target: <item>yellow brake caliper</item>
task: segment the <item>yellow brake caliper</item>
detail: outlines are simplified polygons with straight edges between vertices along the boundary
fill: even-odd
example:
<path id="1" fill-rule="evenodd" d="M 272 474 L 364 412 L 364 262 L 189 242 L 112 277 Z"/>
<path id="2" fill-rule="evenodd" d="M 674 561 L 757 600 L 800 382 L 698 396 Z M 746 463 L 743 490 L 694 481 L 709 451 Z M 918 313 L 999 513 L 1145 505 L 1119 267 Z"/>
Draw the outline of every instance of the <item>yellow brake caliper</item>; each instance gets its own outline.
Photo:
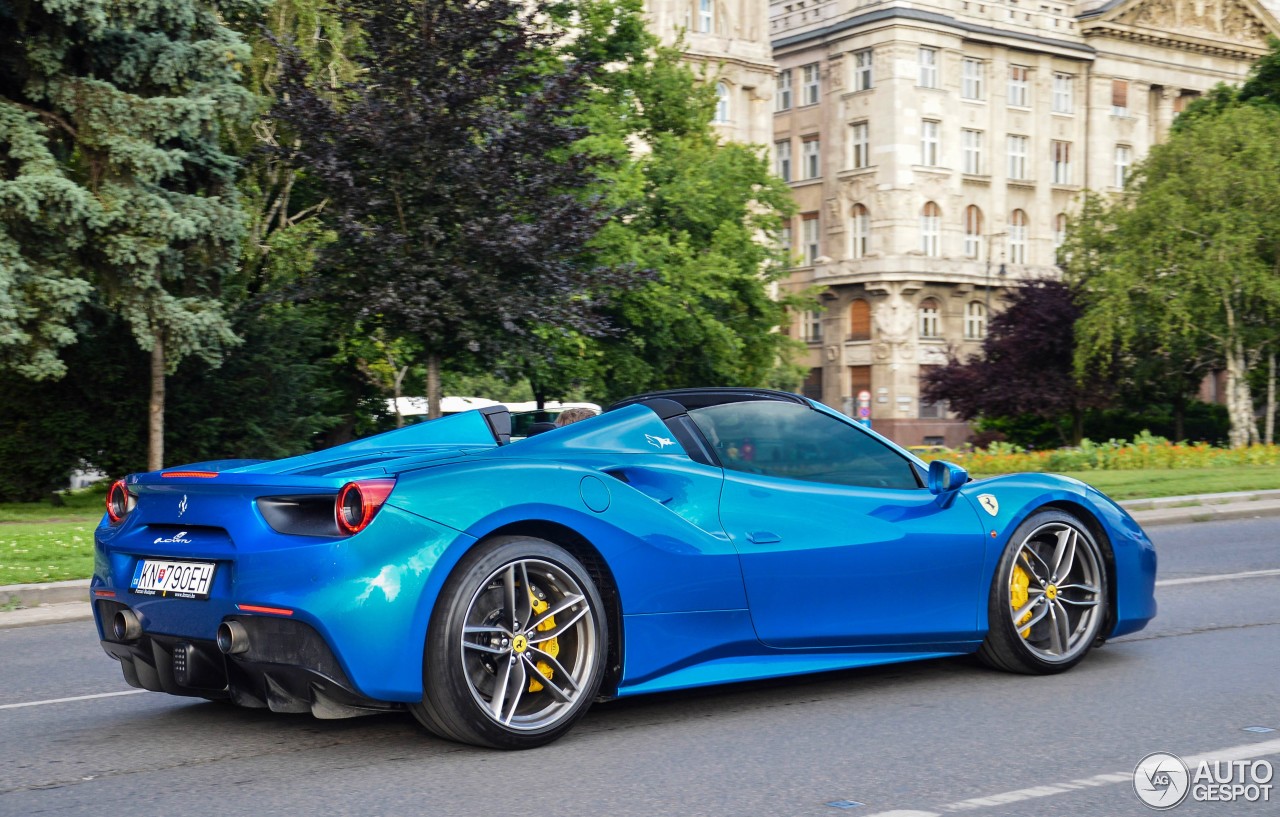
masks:
<path id="1" fill-rule="evenodd" d="M 531 589 L 530 596 L 533 615 L 539 615 L 549 609 L 549 602 L 536 598 Z M 553 658 L 558 657 L 558 638 L 551 638 L 541 644 L 540 649 Z M 536 665 L 539 672 L 549 681 L 553 676 L 553 669 L 547 662 L 539 660 Z M 540 632 L 547 632 L 555 627 L 555 616 L 550 616 L 535 628 Z M 544 688 L 542 683 L 535 678 L 530 680 L 528 691 L 532 693 L 540 691 Z"/>
<path id="2" fill-rule="evenodd" d="M 1017 610 L 1027 602 L 1029 597 L 1028 590 L 1030 583 L 1030 578 L 1026 571 L 1019 565 L 1015 564 L 1010 583 L 1010 602 L 1013 610 Z M 1017 623 L 1021 625 L 1032 619 L 1032 612 L 1028 611 Z M 1019 633 L 1025 640 L 1030 634 L 1030 628 L 1026 628 Z"/>

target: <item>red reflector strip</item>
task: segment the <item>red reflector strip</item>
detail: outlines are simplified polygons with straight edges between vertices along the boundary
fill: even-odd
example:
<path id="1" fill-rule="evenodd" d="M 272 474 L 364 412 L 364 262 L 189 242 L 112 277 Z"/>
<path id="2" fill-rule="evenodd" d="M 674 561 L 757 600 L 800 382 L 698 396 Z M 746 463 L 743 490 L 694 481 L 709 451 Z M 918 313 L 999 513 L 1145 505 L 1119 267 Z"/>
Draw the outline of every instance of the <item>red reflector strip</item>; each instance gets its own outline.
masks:
<path id="1" fill-rule="evenodd" d="M 289 609 L 245 604 L 237 604 L 237 609 L 243 612 L 273 614 L 287 616 L 292 616 L 294 611 Z"/>
<path id="2" fill-rule="evenodd" d="M 174 471 L 161 473 L 162 478 L 214 478 L 218 476 L 218 472 L 200 471 Z"/>
<path id="3" fill-rule="evenodd" d="M 94 591 L 95 595 L 99 597 L 109 597 L 107 598 L 115 597 L 116 595 L 115 591 L 109 590 L 104 590 L 100 589 Z"/>

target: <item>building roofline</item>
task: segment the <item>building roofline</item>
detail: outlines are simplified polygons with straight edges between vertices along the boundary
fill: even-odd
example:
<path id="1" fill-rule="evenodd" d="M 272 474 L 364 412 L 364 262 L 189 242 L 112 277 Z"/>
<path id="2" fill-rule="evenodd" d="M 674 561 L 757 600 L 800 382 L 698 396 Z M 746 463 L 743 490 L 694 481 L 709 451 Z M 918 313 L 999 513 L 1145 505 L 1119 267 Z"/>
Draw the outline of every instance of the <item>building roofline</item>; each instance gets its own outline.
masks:
<path id="1" fill-rule="evenodd" d="M 791 45 L 822 38 L 864 25 L 896 18 L 944 25 L 971 34 L 1017 40 L 1076 51 L 1093 57 L 1097 50 L 1088 45 L 1015 31 L 1006 30 L 965 22 L 943 14 L 910 8 L 892 8 L 877 10 L 842 20 L 821 29 L 771 40 L 774 51 Z"/>

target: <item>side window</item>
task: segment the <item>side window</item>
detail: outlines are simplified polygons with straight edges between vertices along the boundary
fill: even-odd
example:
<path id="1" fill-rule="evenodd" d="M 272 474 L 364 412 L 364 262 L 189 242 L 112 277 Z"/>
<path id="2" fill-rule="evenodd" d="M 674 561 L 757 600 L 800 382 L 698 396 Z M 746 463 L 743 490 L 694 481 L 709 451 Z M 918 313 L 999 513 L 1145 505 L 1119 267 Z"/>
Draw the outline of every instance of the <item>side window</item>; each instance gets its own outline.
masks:
<path id="1" fill-rule="evenodd" d="M 790 479 L 851 486 L 899 489 L 914 489 L 920 487 L 913 468 L 906 459 L 870 435 L 846 423 L 801 405 L 769 401 L 753 401 L 717 405 L 690 411 L 689 416 L 708 439 L 726 469 Z"/>

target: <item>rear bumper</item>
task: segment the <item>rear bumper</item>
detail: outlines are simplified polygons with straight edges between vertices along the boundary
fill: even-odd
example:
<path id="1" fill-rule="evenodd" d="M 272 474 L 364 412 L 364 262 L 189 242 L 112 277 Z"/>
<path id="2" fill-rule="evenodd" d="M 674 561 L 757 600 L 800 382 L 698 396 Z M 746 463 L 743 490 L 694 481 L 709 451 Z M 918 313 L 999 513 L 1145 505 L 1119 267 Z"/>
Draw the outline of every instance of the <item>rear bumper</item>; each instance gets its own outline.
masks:
<path id="1" fill-rule="evenodd" d="M 94 611 L 104 649 L 122 662 L 125 675 L 144 689 L 217 698 L 220 686 L 175 685 L 167 666 L 175 644 L 196 644 L 193 661 L 227 665 L 224 687 L 244 692 L 246 706 L 257 700 L 272 708 L 268 691 L 276 686 L 305 702 L 314 683 L 340 698 L 339 689 L 348 692 L 361 702 L 419 702 L 423 694 L 423 647 L 433 599 L 454 561 L 472 540 L 465 535 L 388 505 L 363 532 L 347 538 L 299 537 L 266 532 L 258 536 L 207 535 L 197 527 L 184 536 L 192 542 L 180 549 L 161 541 L 155 526 L 100 527 L 95 535 Z M 200 600 L 139 594 L 129 588 L 138 561 L 149 557 L 216 563 L 209 598 Z M 242 655 L 223 657 L 212 645 L 221 622 L 236 619 L 264 629 L 269 621 L 300 630 L 264 631 L 258 640 L 271 647 L 264 660 L 247 659 Z M 111 635 L 112 604 L 130 608 L 141 622 L 142 636 L 136 644 L 120 645 Z M 254 615 L 253 609 L 275 608 L 283 615 Z"/>
<path id="2" fill-rule="evenodd" d="M 322 718 L 341 718 L 398 708 L 402 705 L 374 701 L 358 694 L 319 632 L 302 621 L 256 616 L 235 616 L 228 619 L 240 622 L 248 634 L 248 650 L 236 655 L 223 655 L 214 641 L 145 633 L 133 640 L 101 639 L 102 648 L 120 663 L 125 680 L 133 687 L 176 695 L 213 699 L 230 699 L 240 706 L 292 713 L 309 713 Z M 105 599 L 95 602 L 95 616 L 108 623 L 118 610 L 127 609 L 127 605 Z"/>

